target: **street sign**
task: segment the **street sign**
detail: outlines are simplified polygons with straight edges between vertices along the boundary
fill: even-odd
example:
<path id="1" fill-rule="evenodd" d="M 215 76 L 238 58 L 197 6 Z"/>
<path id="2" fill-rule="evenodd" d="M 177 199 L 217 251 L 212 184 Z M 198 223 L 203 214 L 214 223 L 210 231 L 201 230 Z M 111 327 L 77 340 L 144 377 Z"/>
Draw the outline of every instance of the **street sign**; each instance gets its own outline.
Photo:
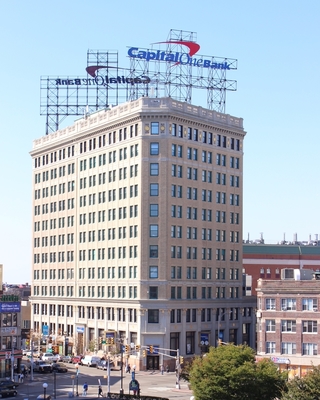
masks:
<path id="1" fill-rule="evenodd" d="M 49 326 L 47 325 L 42 325 L 42 333 L 44 336 L 48 336 L 49 334 Z"/>

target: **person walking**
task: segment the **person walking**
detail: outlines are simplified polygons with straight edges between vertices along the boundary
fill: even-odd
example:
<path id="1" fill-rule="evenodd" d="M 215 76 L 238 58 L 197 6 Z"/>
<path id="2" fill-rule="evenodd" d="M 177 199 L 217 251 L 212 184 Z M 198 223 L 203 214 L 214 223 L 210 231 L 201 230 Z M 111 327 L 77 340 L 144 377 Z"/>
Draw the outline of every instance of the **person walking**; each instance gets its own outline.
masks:
<path id="1" fill-rule="evenodd" d="M 130 373 L 131 371 L 131 367 L 129 363 L 127 367 L 127 372 Z"/>
<path id="2" fill-rule="evenodd" d="M 162 363 L 160 366 L 160 370 L 162 375 L 164 374 L 164 367 Z"/>
<path id="3" fill-rule="evenodd" d="M 103 393 L 101 385 L 99 385 L 98 392 L 98 397 L 103 397 Z"/>
<path id="4" fill-rule="evenodd" d="M 87 395 L 88 389 L 88 385 L 86 381 L 83 386 L 83 396 L 86 397 Z"/>

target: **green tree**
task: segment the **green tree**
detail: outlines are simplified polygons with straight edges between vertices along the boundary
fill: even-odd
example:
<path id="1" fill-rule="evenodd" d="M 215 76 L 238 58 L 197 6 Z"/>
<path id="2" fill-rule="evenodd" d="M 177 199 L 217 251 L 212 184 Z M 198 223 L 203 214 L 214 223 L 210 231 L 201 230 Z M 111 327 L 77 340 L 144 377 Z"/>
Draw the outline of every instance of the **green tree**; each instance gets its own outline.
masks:
<path id="1" fill-rule="evenodd" d="M 318 366 L 313 368 L 313 370 L 307 373 L 304 377 L 300 378 L 297 377 L 289 381 L 287 387 L 287 392 L 282 394 L 282 400 L 320 400 L 320 366 Z"/>
<path id="2" fill-rule="evenodd" d="M 257 363 L 255 361 L 255 355 L 253 350 L 246 346 L 241 346 L 225 345 L 227 346 L 212 347 L 206 355 L 202 357 L 196 357 L 188 369 L 186 376 L 189 380 L 196 400 L 272 400 L 279 397 L 286 384 L 286 375 L 279 372 L 275 364 L 267 359 Z"/>

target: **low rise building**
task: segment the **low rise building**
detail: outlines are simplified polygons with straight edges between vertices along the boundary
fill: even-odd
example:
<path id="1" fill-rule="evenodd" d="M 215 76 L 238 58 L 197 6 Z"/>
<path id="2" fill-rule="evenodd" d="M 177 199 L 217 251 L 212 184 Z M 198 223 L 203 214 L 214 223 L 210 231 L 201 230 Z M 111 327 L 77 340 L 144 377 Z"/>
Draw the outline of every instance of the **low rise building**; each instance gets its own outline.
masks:
<path id="1" fill-rule="evenodd" d="M 302 376 L 314 366 L 319 365 L 320 360 L 319 356 L 320 340 L 318 333 L 320 329 L 320 272 L 315 272 L 311 270 L 289 269 L 284 269 L 281 273 L 280 279 L 274 280 L 258 279 L 257 284 L 257 359 L 269 358 L 279 365 L 279 369 L 289 369 L 289 377 Z"/>

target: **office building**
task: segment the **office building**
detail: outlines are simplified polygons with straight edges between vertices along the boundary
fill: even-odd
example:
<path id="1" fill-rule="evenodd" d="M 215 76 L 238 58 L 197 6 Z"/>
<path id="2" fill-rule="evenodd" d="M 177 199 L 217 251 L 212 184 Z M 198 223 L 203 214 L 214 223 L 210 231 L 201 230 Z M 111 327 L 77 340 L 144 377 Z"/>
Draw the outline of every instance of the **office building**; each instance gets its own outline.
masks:
<path id="1" fill-rule="evenodd" d="M 88 349 L 109 350 L 105 339 L 109 337 L 131 346 L 140 345 L 139 355 L 130 350 L 130 355 L 138 357 L 141 367 L 156 368 L 165 361 L 162 349 L 180 350 L 180 354 L 186 357 L 206 351 L 209 345 L 216 345 L 218 338 L 238 344 L 246 342 L 254 347 L 255 339 L 254 313 L 255 301 L 242 295 L 242 212 L 243 142 L 245 134 L 242 119 L 167 98 L 143 98 L 85 116 L 66 128 L 35 140 L 31 152 L 33 167 L 33 263 L 32 324 L 34 331 L 41 332 L 44 324 L 49 326 L 50 340 L 70 352 L 82 352 Z M 147 359 L 141 359 L 141 351 L 152 345 L 155 352 L 147 351 Z"/>

